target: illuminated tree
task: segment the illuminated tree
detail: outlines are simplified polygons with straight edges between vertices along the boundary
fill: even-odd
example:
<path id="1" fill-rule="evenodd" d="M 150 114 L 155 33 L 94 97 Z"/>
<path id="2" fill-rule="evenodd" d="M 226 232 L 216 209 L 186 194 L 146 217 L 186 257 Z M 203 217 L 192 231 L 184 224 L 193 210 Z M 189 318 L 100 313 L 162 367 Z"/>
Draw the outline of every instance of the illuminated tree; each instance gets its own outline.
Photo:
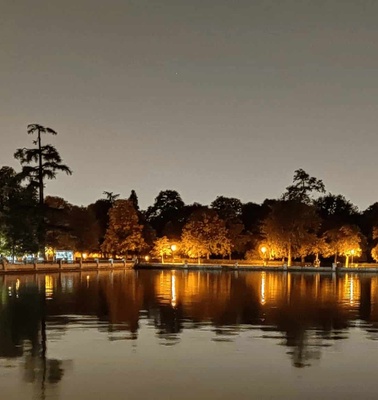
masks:
<path id="1" fill-rule="evenodd" d="M 320 220 L 314 207 L 305 203 L 291 200 L 292 201 L 280 201 L 275 203 L 271 208 L 271 212 L 263 222 L 261 228 L 266 240 L 269 244 L 270 248 L 274 249 L 274 253 L 279 257 L 287 258 L 289 267 L 294 256 L 301 256 L 300 250 L 315 240 L 317 231 L 320 225 Z"/>
<path id="2" fill-rule="evenodd" d="M 138 215 L 132 203 L 128 200 L 121 199 L 123 200 L 116 200 L 113 206 L 109 211 L 109 226 L 106 232 L 105 239 L 101 247 L 102 251 L 106 253 L 110 253 L 114 255 L 127 255 L 128 251 L 135 252 L 140 251 L 145 245 L 142 233 L 143 226 L 138 223 Z"/>
<path id="3" fill-rule="evenodd" d="M 320 180 L 314 177 L 312 177 L 302 169 L 295 170 L 293 181 L 293 185 L 291 185 L 286 188 L 286 192 L 282 196 L 283 200 L 292 200 L 309 204 L 311 203 L 311 199 L 310 195 L 314 192 L 325 193 L 325 188 L 324 183 Z"/>
<path id="4" fill-rule="evenodd" d="M 336 264 L 338 256 L 345 256 L 346 260 L 345 265 L 348 266 L 350 256 L 360 256 L 362 251 L 361 245 L 364 241 L 364 238 L 360 231 L 359 227 L 354 225 L 345 225 L 338 229 L 328 230 L 324 235 L 326 241 L 328 246 L 328 252 L 323 255 L 327 256 L 334 255 L 334 261 Z"/>
<path id="5" fill-rule="evenodd" d="M 224 221 L 220 219 L 215 211 L 204 209 L 195 211 L 184 227 L 182 235 L 181 244 L 182 250 L 190 257 L 205 257 L 209 259 L 211 254 L 224 256 L 230 253 L 231 249 L 231 244 Z"/>
<path id="6" fill-rule="evenodd" d="M 156 257 L 161 257 L 161 262 L 164 263 L 164 256 L 168 256 L 172 254 L 172 250 L 170 240 L 165 236 L 161 238 L 158 238 L 155 242 L 151 254 Z"/>

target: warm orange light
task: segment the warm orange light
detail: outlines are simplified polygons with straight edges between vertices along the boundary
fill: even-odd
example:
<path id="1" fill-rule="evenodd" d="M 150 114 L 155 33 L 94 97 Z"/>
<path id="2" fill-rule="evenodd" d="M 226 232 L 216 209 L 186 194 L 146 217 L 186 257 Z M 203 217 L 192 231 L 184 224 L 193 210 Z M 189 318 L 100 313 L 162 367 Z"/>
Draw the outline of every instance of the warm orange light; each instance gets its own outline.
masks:
<path id="1" fill-rule="evenodd" d="M 86 253 L 82 253 L 84 254 L 82 255 L 85 260 L 87 258 L 87 254 Z"/>
<path id="2" fill-rule="evenodd" d="M 147 254 L 145 257 L 145 261 L 147 262 L 151 259 L 150 258 Z"/>
<path id="3" fill-rule="evenodd" d="M 263 245 L 260 249 L 263 254 L 265 254 L 267 250 L 268 249 L 264 246 Z"/>
<path id="4" fill-rule="evenodd" d="M 171 244 L 171 249 L 172 251 L 176 251 L 177 249 L 177 247 L 174 243 L 172 246 Z"/>

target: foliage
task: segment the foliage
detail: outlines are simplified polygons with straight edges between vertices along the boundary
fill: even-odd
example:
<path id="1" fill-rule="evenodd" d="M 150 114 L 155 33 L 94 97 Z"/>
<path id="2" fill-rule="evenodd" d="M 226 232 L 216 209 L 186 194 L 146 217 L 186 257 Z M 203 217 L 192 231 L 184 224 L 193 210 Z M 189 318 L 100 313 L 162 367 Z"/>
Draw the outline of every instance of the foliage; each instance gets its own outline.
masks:
<path id="1" fill-rule="evenodd" d="M 172 250 L 170 241 L 169 240 L 166 236 L 161 237 L 163 238 L 159 238 L 155 241 L 154 246 L 152 252 L 151 252 L 153 256 L 157 257 L 161 257 L 161 260 L 163 264 L 164 262 L 164 256 L 168 256 L 172 254 Z"/>
<path id="2" fill-rule="evenodd" d="M 220 218 L 226 221 L 229 220 L 235 219 L 240 217 L 242 213 L 242 204 L 240 200 L 235 198 L 228 198 L 223 196 L 219 196 L 210 204 L 211 208 L 215 210 L 218 214 Z"/>
<path id="3" fill-rule="evenodd" d="M 49 134 L 56 135 L 57 133 L 53 129 L 37 124 L 32 124 L 27 127 L 28 134 L 37 134 L 37 139 L 32 142 L 37 147 L 29 148 L 24 148 L 18 149 L 13 156 L 20 162 L 22 169 L 19 177 L 23 180 L 28 180 L 31 188 L 38 188 L 39 192 L 39 207 L 40 219 L 38 227 L 38 240 L 40 251 L 44 254 L 46 239 L 46 234 L 44 200 L 44 181 L 47 179 L 54 179 L 59 171 L 71 175 L 72 173 L 69 167 L 62 163 L 61 156 L 54 146 L 48 144 L 42 146 L 41 137 L 42 134 Z"/>
<path id="4" fill-rule="evenodd" d="M 283 200 L 292 200 L 309 204 L 311 203 L 311 199 L 310 195 L 314 192 L 325 193 L 325 188 L 324 183 L 320 180 L 314 177 L 312 177 L 302 169 L 297 169 L 294 174 L 293 183 L 294 184 L 287 187 L 285 192 L 282 197 Z"/>
<path id="5" fill-rule="evenodd" d="M 171 190 L 160 191 L 160 193 L 155 199 L 154 205 L 148 208 L 145 215 L 147 220 L 155 230 L 158 236 L 161 237 L 167 224 L 171 222 L 170 232 L 172 237 L 179 237 L 183 224 L 182 213 L 185 205 L 177 191 Z"/>
<path id="6" fill-rule="evenodd" d="M 324 253 L 325 256 L 335 255 L 335 263 L 337 260 L 337 255 L 345 256 L 347 263 L 350 255 L 360 256 L 362 251 L 362 245 L 364 241 L 364 238 L 358 226 L 352 225 L 345 225 L 337 229 L 333 229 L 325 232 L 324 236 L 328 246 L 328 252 Z"/>
<path id="7" fill-rule="evenodd" d="M 143 227 L 138 222 L 138 215 L 132 203 L 128 200 L 121 199 L 115 201 L 113 206 L 109 211 L 109 225 L 105 235 L 105 239 L 101 247 L 102 251 L 106 253 L 110 253 L 114 255 L 126 255 L 130 251 L 134 252 L 139 251 L 146 246 L 142 234 Z"/>
<path id="8" fill-rule="evenodd" d="M 231 245 L 227 230 L 224 221 L 219 218 L 216 212 L 212 210 L 208 210 L 204 208 L 195 212 L 188 221 L 183 230 L 181 243 L 182 249 L 189 257 L 201 257 L 205 256 L 209 258 L 211 254 L 224 256 L 230 253 L 231 249 Z"/>
<path id="9" fill-rule="evenodd" d="M 37 133 L 37 140 L 32 142 L 38 147 L 30 148 L 23 148 L 19 149 L 15 152 L 14 156 L 21 164 L 23 168 L 20 176 L 24 179 L 29 179 L 30 184 L 39 188 L 40 202 L 42 204 L 44 199 L 43 192 L 45 179 L 54 179 L 58 171 L 64 172 L 69 175 L 73 174 L 68 166 L 62 164 L 62 160 L 60 155 L 53 145 L 41 145 L 41 134 L 49 133 L 53 135 L 57 134 L 53 129 L 36 124 L 32 124 L 27 127 L 28 134 L 32 134 Z"/>
<path id="10" fill-rule="evenodd" d="M 45 201 L 45 212 L 46 234 L 46 246 L 55 249 L 69 249 L 73 248 L 73 241 L 70 232 L 70 213 L 72 206 L 66 201 L 63 198 L 51 196 L 46 196 Z"/>
<path id="11" fill-rule="evenodd" d="M 34 253 L 38 250 L 37 237 L 37 228 L 40 220 L 40 216 L 36 211 L 37 204 L 36 191 L 31 187 L 23 187 L 15 171 L 9 167 L 2 167 L 0 170 L 0 226 L 2 237 L 2 250 L 14 255 L 20 255 L 26 252 Z"/>
<path id="12" fill-rule="evenodd" d="M 316 240 L 316 233 L 320 225 L 320 220 L 314 207 L 305 203 L 291 200 L 277 202 L 271 207 L 271 212 L 263 222 L 262 227 L 262 231 L 269 245 L 276 257 L 287 257 L 289 266 L 293 256 L 303 256 L 303 249 Z"/>
<path id="13" fill-rule="evenodd" d="M 104 191 L 103 193 L 106 197 L 106 199 L 105 200 L 111 204 L 109 205 L 113 205 L 115 201 L 119 198 L 120 194 L 114 194 L 114 192 Z"/>
<path id="14" fill-rule="evenodd" d="M 358 208 L 349 201 L 342 195 L 334 195 L 330 193 L 326 195 L 318 198 L 314 202 L 319 214 L 323 221 L 322 226 L 322 231 L 338 228 L 346 224 L 352 224 L 356 222 L 359 216 Z"/>
<path id="15" fill-rule="evenodd" d="M 99 247 L 99 227 L 96 220 L 95 216 L 88 207 L 83 207 L 73 206 L 70 211 L 70 233 L 72 238 L 74 251 L 75 250 L 82 253 L 87 252 L 93 252 L 98 251 Z"/>
<path id="16" fill-rule="evenodd" d="M 138 197 L 135 191 L 136 190 L 131 190 L 131 193 L 128 200 L 132 202 L 133 205 L 137 212 L 138 210 L 139 212 L 139 208 Z"/>

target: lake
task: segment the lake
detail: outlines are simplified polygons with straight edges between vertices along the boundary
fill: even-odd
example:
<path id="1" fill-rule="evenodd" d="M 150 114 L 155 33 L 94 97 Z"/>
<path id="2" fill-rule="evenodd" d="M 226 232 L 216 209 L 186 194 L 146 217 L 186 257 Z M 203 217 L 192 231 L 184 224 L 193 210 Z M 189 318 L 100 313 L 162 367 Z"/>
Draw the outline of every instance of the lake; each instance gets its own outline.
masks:
<path id="1" fill-rule="evenodd" d="M 378 390 L 377 364 L 378 356 L 378 276 L 365 274 L 358 275 L 314 274 L 265 272 L 127 271 L 0 276 L 0 381 L 1 399 L 123 400 L 218 399 L 376 399 Z"/>

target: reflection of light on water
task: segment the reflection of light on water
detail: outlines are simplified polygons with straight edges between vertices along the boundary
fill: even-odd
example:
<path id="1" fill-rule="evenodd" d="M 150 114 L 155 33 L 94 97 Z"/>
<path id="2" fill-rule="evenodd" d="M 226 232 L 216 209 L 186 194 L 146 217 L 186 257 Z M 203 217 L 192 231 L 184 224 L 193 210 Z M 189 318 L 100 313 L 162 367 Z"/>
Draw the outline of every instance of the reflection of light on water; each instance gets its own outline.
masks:
<path id="1" fill-rule="evenodd" d="M 89 287 L 90 276 L 88 274 L 86 277 L 86 285 L 88 289 Z"/>
<path id="2" fill-rule="evenodd" d="M 45 296 L 47 300 L 49 300 L 53 298 L 53 280 L 52 276 L 45 275 Z"/>
<path id="3" fill-rule="evenodd" d="M 347 303 L 348 301 L 350 305 L 354 305 L 358 300 L 360 291 L 359 288 L 359 283 L 355 276 L 353 276 L 346 274 L 344 284 L 344 298 Z"/>
<path id="4" fill-rule="evenodd" d="M 260 294 L 261 292 L 261 299 L 260 301 L 262 305 L 264 305 L 266 301 L 265 294 L 266 277 L 266 273 L 264 272 L 262 272 L 261 279 Z"/>
<path id="5" fill-rule="evenodd" d="M 176 305 L 177 300 L 176 295 L 176 277 L 173 275 L 172 274 L 171 281 L 171 304 L 174 308 Z"/>

